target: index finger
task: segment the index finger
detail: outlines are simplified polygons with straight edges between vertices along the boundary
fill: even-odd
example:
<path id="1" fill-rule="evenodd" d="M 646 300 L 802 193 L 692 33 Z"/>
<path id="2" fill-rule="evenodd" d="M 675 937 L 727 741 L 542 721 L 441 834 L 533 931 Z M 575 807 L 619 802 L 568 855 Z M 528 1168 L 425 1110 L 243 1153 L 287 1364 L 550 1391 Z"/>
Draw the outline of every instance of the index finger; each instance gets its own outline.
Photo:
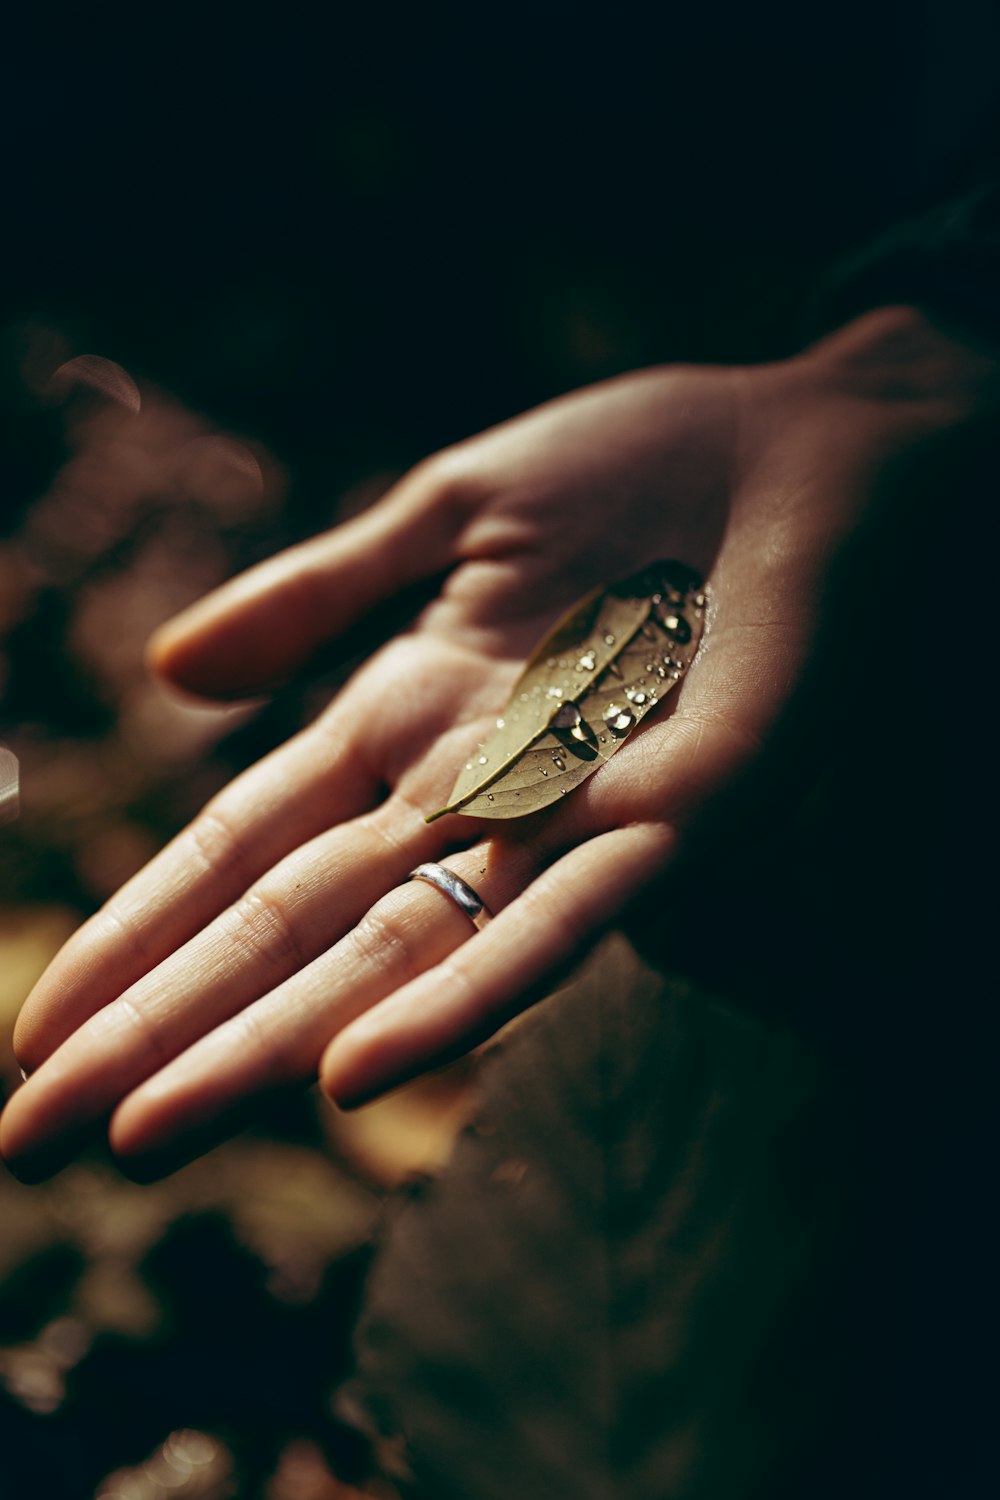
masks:
<path id="1" fill-rule="evenodd" d="M 232 698 L 269 688 L 303 666 L 321 646 L 330 643 L 382 602 L 391 601 L 402 591 L 441 572 L 451 561 L 467 508 L 459 487 L 446 483 L 427 465 L 415 470 L 367 512 L 321 536 L 287 550 L 236 577 L 163 626 L 150 643 L 149 657 L 152 667 L 185 689 L 208 697 Z"/>

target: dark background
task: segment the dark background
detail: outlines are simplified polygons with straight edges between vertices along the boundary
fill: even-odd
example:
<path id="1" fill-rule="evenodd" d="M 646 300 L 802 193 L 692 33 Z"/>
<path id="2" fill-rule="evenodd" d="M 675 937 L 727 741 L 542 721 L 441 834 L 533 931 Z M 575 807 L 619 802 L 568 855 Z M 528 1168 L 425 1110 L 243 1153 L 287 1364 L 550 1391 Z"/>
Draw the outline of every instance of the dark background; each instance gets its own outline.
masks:
<path id="1" fill-rule="evenodd" d="M 361 471 L 409 460 L 573 385 L 646 361 L 761 357 L 795 342 L 801 295 L 819 266 L 896 213 L 932 165 L 960 141 L 987 98 L 998 21 L 991 5 L 736 6 L 507 6 L 164 7 L 120 12 L 62 8 L 15 15 L 7 45 L 2 298 L 7 326 L 40 321 L 63 331 L 74 352 L 97 352 L 166 387 L 223 426 L 253 433 L 291 466 L 296 522 Z M 7 484 L 3 508 L 24 504 L 25 494 Z"/>

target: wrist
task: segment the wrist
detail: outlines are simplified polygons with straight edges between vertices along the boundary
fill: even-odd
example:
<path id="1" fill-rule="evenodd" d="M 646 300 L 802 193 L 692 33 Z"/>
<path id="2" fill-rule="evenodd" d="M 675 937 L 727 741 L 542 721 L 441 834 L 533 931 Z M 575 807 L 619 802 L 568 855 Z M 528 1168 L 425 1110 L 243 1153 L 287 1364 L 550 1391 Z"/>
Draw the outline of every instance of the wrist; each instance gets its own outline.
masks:
<path id="1" fill-rule="evenodd" d="M 797 356 L 789 365 L 819 381 L 827 394 L 863 399 L 883 409 L 886 418 L 906 428 L 913 426 L 930 436 L 936 431 L 964 429 L 995 413 L 1000 403 L 1000 349 L 978 336 L 974 330 L 953 327 L 915 307 L 893 306 L 866 312 Z"/>

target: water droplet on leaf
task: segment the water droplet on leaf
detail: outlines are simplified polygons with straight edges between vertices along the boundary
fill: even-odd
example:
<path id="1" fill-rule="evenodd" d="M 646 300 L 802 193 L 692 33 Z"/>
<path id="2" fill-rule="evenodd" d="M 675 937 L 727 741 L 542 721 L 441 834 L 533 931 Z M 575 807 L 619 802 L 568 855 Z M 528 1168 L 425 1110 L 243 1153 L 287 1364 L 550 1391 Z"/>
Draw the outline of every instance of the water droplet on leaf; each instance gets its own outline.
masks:
<path id="1" fill-rule="evenodd" d="M 566 703 L 561 705 L 550 722 L 554 728 L 574 730 L 581 724 L 581 715 L 578 706 L 573 703 Z"/>
<path id="2" fill-rule="evenodd" d="M 675 613 L 668 613 L 663 616 L 661 622 L 664 630 L 676 641 L 680 644 L 684 644 L 691 640 L 691 628 L 688 622 L 682 615 Z"/>
<path id="3" fill-rule="evenodd" d="M 620 736 L 626 734 L 635 722 L 635 716 L 629 707 L 620 704 L 612 703 L 603 715 L 604 721 L 613 733 Z"/>

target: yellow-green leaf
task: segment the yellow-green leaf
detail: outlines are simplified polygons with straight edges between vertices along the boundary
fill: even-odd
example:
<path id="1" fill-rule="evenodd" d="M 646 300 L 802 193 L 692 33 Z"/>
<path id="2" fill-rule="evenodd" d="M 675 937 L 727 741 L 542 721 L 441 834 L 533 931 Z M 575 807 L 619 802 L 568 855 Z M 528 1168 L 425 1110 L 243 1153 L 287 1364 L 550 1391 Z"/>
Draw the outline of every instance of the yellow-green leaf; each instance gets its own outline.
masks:
<path id="1" fill-rule="evenodd" d="M 473 752 L 456 781 L 448 805 L 430 817 L 429 822 L 449 811 L 499 819 L 521 816 L 551 804 L 577 786 L 619 749 L 635 728 L 681 679 L 697 650 L 703 629 L 705 600 L 697 574 L 680 563 L 662 561 L 610 588 L 587 596 L 554 627 L 532 655 L 491 738 Z"/>

